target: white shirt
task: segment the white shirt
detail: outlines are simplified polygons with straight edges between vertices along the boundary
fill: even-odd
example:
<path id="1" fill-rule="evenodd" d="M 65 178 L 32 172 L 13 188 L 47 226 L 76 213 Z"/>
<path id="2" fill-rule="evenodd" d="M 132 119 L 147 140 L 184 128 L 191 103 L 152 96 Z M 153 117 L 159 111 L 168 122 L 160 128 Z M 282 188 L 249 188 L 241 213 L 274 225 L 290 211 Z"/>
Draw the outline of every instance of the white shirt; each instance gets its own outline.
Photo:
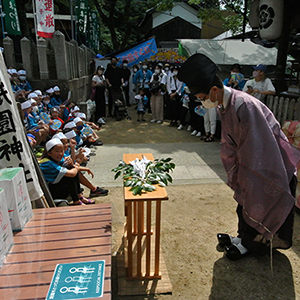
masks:
<path id="1" fill-rule="evenodd" d="M 167 83 L 167 76 L 165 72 L 162 72 L 158 74 L 158 82 L 164 85 Z M 153 82 L 154 78 L 154 76 L 157 74 L 153 73 L 151 78 L 150 82 Z"/>
<path id="2" fill-rule="evenodd" d="M 99 77 L 98 75 L 94 75 L 92 78 L 92 81 L 96 82 L 96 84 L 98 84 L 104 81 L 105 81 L 105 79 L 104 75 L 102 75 Z"/>
<path id="3" fill-rule="evenodd" d="M 275 92 L 275 88 L 269 78 L 264 79 L 266 80 L 260 81 L 255 81 L 255 79 L 248 80 L 245 85 L 243 89 L 245 92 L 248 90 L 248 86 L 250 86 L 254 89 L 256 89 L 262 92 L 272 91 Z M 265 94 L 253 93 L 251 95 L 260 100 L 263 100 L 266 95 Z"/>
<path id="4" fill-rule="evenodd" d="M 225 109 L 229 101 L 229 99 L 231 95 L 231 93 L 232 93 L 230 88 L 226 86 L 224 86 L 223 102 L 223 105 L 224 109 Z"/>
<path id="5" fill-rule="evenodd" d="M 168 94 L 170 94 L 175 90 L 178 95 L 181 95 L 181 91 L 183 83 L 177 78 L 178 79 L 174 79 L 174 75 L 172 73 L 167 79 L 167 88 Z"/>

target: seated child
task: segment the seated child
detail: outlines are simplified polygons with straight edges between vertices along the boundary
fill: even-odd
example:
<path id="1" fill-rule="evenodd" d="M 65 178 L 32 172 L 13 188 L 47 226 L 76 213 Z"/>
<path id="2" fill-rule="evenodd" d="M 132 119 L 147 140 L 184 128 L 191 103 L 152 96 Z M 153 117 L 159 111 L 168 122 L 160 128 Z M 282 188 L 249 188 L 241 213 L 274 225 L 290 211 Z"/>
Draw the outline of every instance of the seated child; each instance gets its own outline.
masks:
<path id="1" fill-rule="evenodd" d="M 31 104 L 31 100 L 24 101 L 26 102 L 21 103 L 21 107 L 24 114 L 24 122 L 26 127 L 27 133 L 31 133 L 35 138 L 37 146 L 38 145 L 43 141 L 45 141 L 47 136 L 49 133 L 49 125 L 44 123 L 43 121 L 36 122 L 35 118 L 34 117 L 31 113 L 32 109 Z"/>
<path id="2" fill-rule="evenodd" d="M 61 123 L 58 123 L 58 125 L 61 124 L 58 128 L 51 128 L 51 125 L 50 128 L 50 135 L 54 135 L 58 130 L 61 131 L 63 127 L 64 123 L 64 122 L 59 116 L 59 110 L 55 107 L 50 110 L 51 120 L 53 121 L 57 120 Z"/>
<path id="3" fill-rule="evenodd" d="M 76 142 L 72 139 L 71 138 L 68 142 L 68 138 L 61 132 L 52 137 L 60 139 L 64 146 L 64 156 L 61 162 L 61 163 L 69 168 L 73 166 L 74 162 L 75 161 L 76 163 L 76 157 L 74 161 L 73 157 L 72 159 L 72 154 L 74 154 L 74 142 L 76 145 Z M 100 188 L 95 186 L 80 172 L 78 173 L 79 175 L 80 183 L 90 189 L 90 197 L 102 196 L 106 196 L 108 194 L 108 190 Z M 71 150 L 69 153 L 69 147 L 70 145 Z M 71 155 L 69 154 L 71 152 Z"/>
<path id="4" fill-rule="evenodd" d="M 79 171 L 85 171 L 94 176 L 90 169 L 86 167 L 82 167 L 76 163 L 69 169 L 67 168 L 71 166 L 67 162 L 64 167 L 61 161 L 64 155 L 64 148 L 63 144 L 60 140 L 55 138 L 56 139 L 52 139 L 46 143 L 45 150 L 43 157 L 39 161 L 40 167 L 45 178 L 45 179 L 49 184 L 49 189 L 54 200 L 55 199 L 66 199 L 70 195 L 73 201 L 73 204 L 76 205 L 95 204 L 89 199 L 84 197 L 80 190 L 80 186 Z"/>

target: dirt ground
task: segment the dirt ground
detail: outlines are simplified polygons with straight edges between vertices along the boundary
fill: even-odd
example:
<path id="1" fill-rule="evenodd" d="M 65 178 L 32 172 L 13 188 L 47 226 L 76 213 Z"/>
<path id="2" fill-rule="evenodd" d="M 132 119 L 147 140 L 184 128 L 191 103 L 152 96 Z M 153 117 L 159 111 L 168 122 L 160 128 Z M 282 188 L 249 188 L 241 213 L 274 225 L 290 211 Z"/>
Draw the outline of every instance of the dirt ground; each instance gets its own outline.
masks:
<path id="1" fill-rule="evenodd" d="M 113 300 L 140 300 L 144 299 L 173 300 L 225 300 L 229 299 L 244 300 L 267 300 L 280 299 L 285 300 L 300 299 L 300 259 L 300 217 L 296 212 L 294 231 L 294 244 L 291 249 L 283 251 L 274 251 L 272 263 L 273 271 L 271 269 L 271 261 L 270 256 L 258 257 L 250 256 L 239 261 L 233 262 L 224 257 L 222 252 L 218 252 L 216 248 L 217 243 L 216 234 L 220 232 L 225 232 L 235 235 L 237 227 L 236 204 L 232 197 L 233 193 L 227 184 L 172 185 L 167 187 L 169 199 L 162 204 L 162 213 L 161 246 L 173 289 L 172 294 L 158 295 L 121 297 L 117 295 L 116 263 L 113 259 L 112 280 Z M 145 133 L 145 142 L 150 143 L 196 141 L 187 133 L 179 135 L 177 130 L 166 125 L 158 127 L 157 124 L 148 124 L 138 123 L 135 119 L 131 121 L 124 120 L 120 122 L 109 121 L 101 133 L 101 138 L 106 144 L 113 143 L 142 143 L 135 133 Z M 106 198 L 96 198 L 96 202 L 111 202 L 113 209 L 113 239 L 112 250 L 113 258 L 119 246 L 121 242 L 116 239 L 116 232 L 124 223 L 123 198 L 123 192 L 121 187 L 113 187 Z M 153 131 L 151 137 L 147 135 L 149 128 Z"/>

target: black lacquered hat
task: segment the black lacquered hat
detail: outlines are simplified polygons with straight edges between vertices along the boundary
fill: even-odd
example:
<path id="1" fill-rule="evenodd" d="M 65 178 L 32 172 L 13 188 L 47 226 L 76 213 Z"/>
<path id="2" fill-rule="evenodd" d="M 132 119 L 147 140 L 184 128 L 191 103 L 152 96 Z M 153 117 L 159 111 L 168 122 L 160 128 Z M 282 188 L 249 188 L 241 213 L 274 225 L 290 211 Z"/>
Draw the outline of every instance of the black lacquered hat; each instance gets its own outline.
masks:
<path id="1" fill-rule="evenodd" d="M 178 76 L 179 80 L 183 81 L 189 88 L 192 94 L 196 94 L 208 90 L 213 81 L 216 74 L 217 74 L 218 68 L 216 64 L 213 61 L 203 54 L 197 53 L 188 58 L 186 62 L 184 63 L 179 71 Z"/>

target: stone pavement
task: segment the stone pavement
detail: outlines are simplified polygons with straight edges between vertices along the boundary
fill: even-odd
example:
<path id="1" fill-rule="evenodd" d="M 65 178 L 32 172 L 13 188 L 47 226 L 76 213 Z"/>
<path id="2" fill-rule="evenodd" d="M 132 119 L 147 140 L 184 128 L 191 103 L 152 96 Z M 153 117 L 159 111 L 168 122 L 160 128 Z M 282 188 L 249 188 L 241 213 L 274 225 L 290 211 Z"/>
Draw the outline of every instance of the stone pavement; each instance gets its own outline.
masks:
<path id="1" fill-rule="evenodd" d="M 122 182 L 120 178 L 114 181 L 114 173 L 110 170 L 115 168 L 122 159 L 123 153 L 152 153 L 155 159 L 171 157 L 176 165 L 173 175 L 173 184 L 178 185 L 189 184 L 212 183 L 226 182 L 226 175 L 220 157 L 220 144 L 218 139 L 210 143 L 206 143 L 198 137 L 193 136 L 185 130 L 179 130 L 175 127 L 168 127 L 169 123 L 167 120 L 162 124 L 151 123 L 152 114 L 145 114 L 146 122 L 136 122 L 136 109 L 132 106 L 127 110 L 132 120 L 123 119 L 118 122 L 112 118 L 108 118 L 106 123 L 98 134 L 104 145 L 92 150 L 97 156 L 91 156 L 91 160 L 88 165 L 94 173 L 95 177 L 92 181 L 96 184 L 105 187 L 122 186 Z"/>
<path id="2" fill-rule="evenodd" d="M 173 184 L 177 185 L 209 183 L 224 183 L 226 176 L 220 157 L 220 147 L 219 140 L 208 144 L 201 141 L 186 143 L 163 143 L 141 144 L 106 144 L 104 140 L 104 145 L 93 150 L 97 156 L 91 156 L 91 161 L 88 165 L 93 172 L 95 177 L 93 180 L 94 183 L 103 187 L 122 186 L 122 182 L 120 178 L 114 181 L 114 172 L 110 171 L 117 166 L 120 160 L 122 160 L 123 153 L 152 153 L 155 159 L 171 157 L 176 165 L 176 167 L 172 175 L 173 179 Z M 187 134 L 183 132 L 178 132 L 178 134 Z"/>

